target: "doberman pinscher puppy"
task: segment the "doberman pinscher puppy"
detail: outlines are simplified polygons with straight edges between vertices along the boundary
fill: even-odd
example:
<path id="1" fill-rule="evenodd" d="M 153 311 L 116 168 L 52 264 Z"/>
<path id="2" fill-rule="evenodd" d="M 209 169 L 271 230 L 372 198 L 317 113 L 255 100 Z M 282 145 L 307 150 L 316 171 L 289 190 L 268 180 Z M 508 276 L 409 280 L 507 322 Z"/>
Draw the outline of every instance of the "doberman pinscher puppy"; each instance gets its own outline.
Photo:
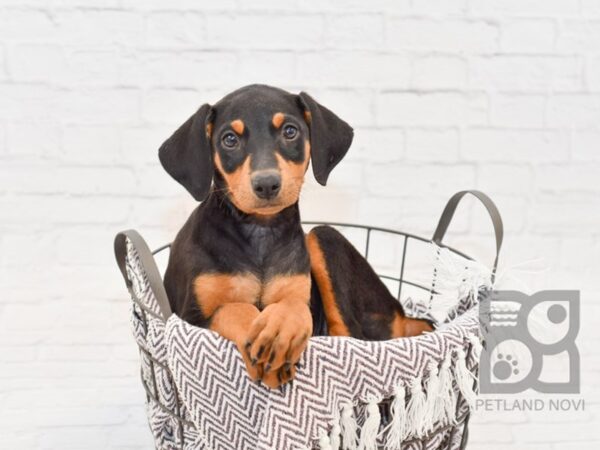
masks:
<path id="1" fill-rule="evenodd" d="M 432 329 L 428 321 L 406 318 L 402 308 L 359 252 L 335 229 L 323 226 L 315 228 L 305 235 L 301 226 L 298 199 L 310 159 L 315 179 L 324 186 L 330 173 L 348 151 L 353 138 L 353 130 L 349 125 L 304 92 L 295 95 L 279 89 L 262 85 L 251 85 L 235 91 L 212 106 L 205 104 L 176 131 L 159 149 L 162 166 L 200 202 L 173 242 L 164 281 L 172 310 L 180 317 L 193 324 L 213 330 L 236 344 L 254 381 L 260 379 L 269 387 L 276 387 L 294 378 L 295 367 L 312 334 L 324 334 L 377 340 L 416 335 Z"/>

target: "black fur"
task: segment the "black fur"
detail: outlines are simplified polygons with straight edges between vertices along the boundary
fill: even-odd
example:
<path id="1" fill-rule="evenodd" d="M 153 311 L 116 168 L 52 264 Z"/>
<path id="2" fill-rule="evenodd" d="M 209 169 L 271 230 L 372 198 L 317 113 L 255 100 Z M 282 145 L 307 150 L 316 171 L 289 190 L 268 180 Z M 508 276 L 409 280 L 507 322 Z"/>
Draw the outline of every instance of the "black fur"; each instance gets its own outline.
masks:
<path id="1" fill-rule="evenodd" d="M 212 119 L 212 108 L 206 103 L 178 129 L 159 149 L 159 158 L 163 167 L 170 175 L 187 189 L 197 201 L 203 201 L 208 194 L 212 183 L 213 165 L 211 145 L 205 129 Z"/>
<path id="2" fill-rule="evenodd" d="M 347 326 L 353 337 L 369 340 L 382 340 L 390 338 L 390 324 L 396 311 L 404 315 L 402 307 L 381 281 L 378 276 L 366 260 L 341 233 L 329 226 L 319 226 L 310 231 L 315 234 L 325 258 L 335 294 L 338 307 Z"/>
<path id="3" fill-rule="evenodd" d="M 321 185 L 325 185 L 330 173 L 336 165 L 340 162 L 347 152 L 353 139 L 353 130 L 346 122 L 339 120 L 339 118 L 327 108 L 319 104 L 305 92 L 301 92 L 299 98 L 306 110 L 310 113 L 311 121 L 310 133 L 311 147 L 316 150 L 312 156 L 312 162 L 313 172 L 316 179 Z"/>

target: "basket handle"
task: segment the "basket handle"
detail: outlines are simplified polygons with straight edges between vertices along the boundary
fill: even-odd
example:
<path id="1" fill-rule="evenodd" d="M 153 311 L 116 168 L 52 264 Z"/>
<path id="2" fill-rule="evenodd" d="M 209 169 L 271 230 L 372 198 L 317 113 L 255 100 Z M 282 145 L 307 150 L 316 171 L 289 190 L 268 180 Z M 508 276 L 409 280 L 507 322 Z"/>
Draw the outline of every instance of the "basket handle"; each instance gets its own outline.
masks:
<path id="1" fill-rule="evenodd" d="M 151 289 L 156 298 L 162 317 L 165 321 L 171 316 L 172 312 L 160 273 L 153 256 L 146 242 L 136 230 L 127 230 L 117 234 L 115 238 L 114 245 L 115 256 L 120 270 L 125 280 L 127 287 L 131 292 L 132 288 L 132 284 L 127 275 L 126 268 L 126 261 L 127 253 L 126 240 L 129 239 L 135 248 L 140 259 L 142 265 L 148 277 L 148 281 Z"/>
<path id="2" fill-rule="evenodd" d="M 438 245 L 442 245 L 442 241 L 444 237 L 458 205 L 460 201 L 466 194 L 470 194 L 476 197 L 486 208 L 490 216 L 494 230 L 496 243 L 496 255 L 493 265 L 492 278 L 495 275 L 497 267 L 500 250 L 502 245 L 504 232 L 502 218 L 495 204 L 487 195 L 480 191 L 476 190 L 467 190 L 458 192 L 451 197 L 447 203 L 441 215 L 436 229 L 431 240 Z"/>

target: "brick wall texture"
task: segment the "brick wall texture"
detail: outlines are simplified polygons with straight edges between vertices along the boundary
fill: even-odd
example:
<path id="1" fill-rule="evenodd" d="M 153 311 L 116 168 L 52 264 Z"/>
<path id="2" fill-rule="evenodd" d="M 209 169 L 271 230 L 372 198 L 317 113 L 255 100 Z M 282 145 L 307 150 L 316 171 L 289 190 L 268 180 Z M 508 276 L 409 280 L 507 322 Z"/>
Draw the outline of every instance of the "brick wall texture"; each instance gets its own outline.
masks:
<path id="1" fill-rule="evenodd" d="M 600 287 L 600 0 L 323 0 L 318 2 L 257 0 L 192 1 L 124 0 L 0 0 L 0 437 L 1 449 L 150 449 L 136 350 L 128 328 L 128 297 L 112 256 L 112 238 L 118 230 L 135 227 L 155 246 L 169 241 L 193 208 L 194 202 L 158 165 L 157 148 L 203 102 L 214 102 L 236 87 L 255 82 L 273 84 L 295 92 L 305 89 L 355 127 L 355 143 L 324 189 L 309 177 L 301 201 L 304 219 L 339 220 L 379 225 L 430 236 L 447 197 L 459 189 L 478 188 L 493 196 L 503 214 L 507 233 L 500 268 L 514 275 L 507 287 L 532 291 L 557 288 L 582 290 L 582 322 L 579 339 L 585 412 L 481 412 L 472 419 L 471 449 L 600 449 L 600 390 L 597 384 L 600 374 Z M 493 240 L 489 221 L 478 204 L 468 200 L 458 210 L 447 241 L 486 262 L 492 259 Z"/>

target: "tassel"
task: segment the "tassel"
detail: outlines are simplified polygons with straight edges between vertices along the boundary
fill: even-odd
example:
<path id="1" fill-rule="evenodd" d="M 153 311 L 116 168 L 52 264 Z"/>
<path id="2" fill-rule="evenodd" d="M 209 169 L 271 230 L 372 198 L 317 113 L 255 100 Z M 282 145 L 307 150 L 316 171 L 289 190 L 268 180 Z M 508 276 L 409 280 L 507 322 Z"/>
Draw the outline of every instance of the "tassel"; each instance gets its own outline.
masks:
<path id="1" fill-rule="evenodd" d="M 392 417 L 392 419 L 388 427 L 385 448 L 385 450 L 400 450 L 402 442 L 406 436 L 406 416 L 405 393 L 404 387 L 399 382 L 395 389 L 394 396 L 390 409 Z"/>
<path id="2" fill-rule="evenodd" d="M 381 418 L 379 408 L 379 401 L 375 399 L 371 399 L 367 404 L 366 413 L 366 418 L 361 430 L 360 439 L 359 450 L 377 450 L 377 438 L 381 421 Z"/>
<path id="3" fill-rule="evenodd" d="M 468 335 L 468 339 L 471 345 L 471 350 L 473 357 L 477 364 L 479 364 L 481 353 L 483 349 L 483 346 L 480 339 L 477 335 L 473 334 Z"/>
<path id="4" fill-rule="evenodd" d="M 426 402 L 426 397 L 421 384 L 421 377 L 418 377 L 413 380 L 411 387 L 411 396 L 407 408 L 407 417 L 406 421 L 407 425 L 407 429 L 418 436 L 422 436 L 424 433 L 423 421 L 425 412 Z"/>
<path id="5" fill-rule="evenodd" d="M 320 431 L 319 442 L 319 446 L 320 450 L 333 450 L 330 440 L 325 430 L 321 429 Z"/>
<path id="6" fill-rule="evenodd" d="M 357 450 L 357 431 L 358 427 L 353 413 L 353 409 L 352 405 L 348 405 L 343 408 L 342 414 L 341 427 L 343 446 L 344 450 Z"/>
<path id="7" fill-rule="evenodd" d="M 427 432 L 433 429 L 440 416 L 439 405 L 437 401 L 439 392 L 440 381 L 439 381 L 437 361 L 431 360 L 428 366 L 428 372 L 429 374 L 426 386 L 426 406 L 423 423 L 423 427 Z"/>
<path id="8" fill-rule="evenodd" d="M 439 384 L 438 394 L 436 398 L 436 405 L 435 409 L 438 413 L 437 420 L 444 424 L 453 425 L 456 423 L 456 393 L 453 386 L 451 367 L 452 361 L 451 352 L 448 352 L 441 365 L 438 376 Z"/>
<path id="9" fill-rule="evenodd" d="M 457 351 L 457 357 L 455 373 L 456 382 L 470 409 L 474 410 L 477 398 L 477 394 L 474 390 L 474 386 L 476 382 L 476 379 L 466 365 L 466 354 L 462 348 Z"/>
<path id="10" fill-rule="evenodd" d="M 330 434 L 330 440 L 331 448 L 334 450 L 339 450 L 341 446 L 341 439 L 340 441 L 341 430 L 339 422 L 340 422 L 340 418 L 336 417 L 333 424 Z"/>

